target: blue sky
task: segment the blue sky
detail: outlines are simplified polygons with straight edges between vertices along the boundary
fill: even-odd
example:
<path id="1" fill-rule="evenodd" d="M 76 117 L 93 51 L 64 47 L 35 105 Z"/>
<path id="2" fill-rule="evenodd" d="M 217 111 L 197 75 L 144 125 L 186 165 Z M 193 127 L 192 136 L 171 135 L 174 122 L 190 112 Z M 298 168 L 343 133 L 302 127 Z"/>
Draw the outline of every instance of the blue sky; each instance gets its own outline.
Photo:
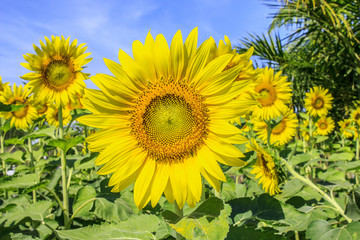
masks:
<path id="1" fill-rule="evenodd" d="M 78 39 L 78 43 L 86 43 L 93 59 L 87 66 L 86 72 L 92 75 L 99 73 L 110 73 L 103 62 L 103 58 L 108 58 L 117 61 L 118 52 L 120 48 L 131 55 L 131 47 L 134 40 L 144 41 L 149 29 L 154 36 L 161 33 L 165 36 L 169 43 L 177 30 L 181 29 L 184 39 L 196 25 L 199 29 L 199 43 L 211 36 L 218 42 L 225 34 L 229 37 L 233 45 L 238 45 L 240 38 L 247 36 L 247 33 L 265 33 L 271 20 L 269 16 L 274 10 L 264 5 L 264 1 L 258 0 L 195 0 L 191 1 L 139 0 L 126 1 L 122 0 L 66 0 L 62 1 L 54 0 L 38 0 L 34 1 L 24 0 L 3 1 L 0 10 L 0 75 L 3 81 L 20 84 L 23 80 L 18 77 L 29 72 L 19 64 L 24 61 L 23 54 L 34 53 L 32 45 L 40 45 L 38 40 L 43 40 L 44 36 L 59 35 L 70 36 L 71 40 Z M 92 88 L 96 87 L 88 80 L 87 85 Z"/>

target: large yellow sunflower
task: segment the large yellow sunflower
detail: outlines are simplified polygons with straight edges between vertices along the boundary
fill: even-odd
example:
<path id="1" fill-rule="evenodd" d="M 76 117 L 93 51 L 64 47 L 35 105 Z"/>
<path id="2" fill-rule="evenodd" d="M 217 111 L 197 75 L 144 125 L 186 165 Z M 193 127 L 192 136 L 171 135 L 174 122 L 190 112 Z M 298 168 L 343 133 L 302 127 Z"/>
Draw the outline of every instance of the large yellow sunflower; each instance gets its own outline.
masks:
<path id="1" fill-rule="evenodd" d="M 356 108 L 356 109 L 352 111 L 351 117 L 352 119 L 355 123 L 356 124 L 359 126 L 360 126 L 360 107 Z"/>
<path id="2" fill-rule="evenodd" d="M 46 112 L 46 118 L 48 122 L 48 124 L 52 125 L 56 127 L 59 127 L 58 110 L 58 109 L 55 104 L 50 104 Z M 67 125 L 71 120 L 70 109 L 67 107 L 63 108 L 62 109 L 63 124 L 64 126 Z"/>
<path id="3" fill-rule="evenodd" d="M 255 90 L 258 96 L 258 104 L 253 110 L 253 114 L 254 116 L 264 120 L 269 120 L 281 116 L 282 113 L 286 111 L 287 107 L 286 105 L 290 100 L 292 95 L 290 86 L 290 82 L 286 82 L 287 78 L 286 76 L 281 76 L 281 72 L 279 72 L 274 75 L 273 69 L 265 67 L 267 68 L 261 70 L 261 73 L 256 81 Z"/>
<path id="4" fill-rule="evenodd" d="M 320 116 L 327 115 L 328 111 L 332 108 L 332 102 L 333 98 L 331 94 L 329 92 L 328 94 L 328 89 L 324 89 L 324 88 L 320 86 L 321 87 L 315 87 L 309 90 L 311 91 L 306 93 L 305 103 L 305 107 L 307 110 L 309 115 L 314 116 Z"/>
<path id="5" fill-rule="evenodd" d="M 218 163 L 241 167 L 245 163 L 239 159 L 244 154 L 232 144 L 248 142 L 246 138 L 240 135 L 240 130 L 228 122 L 232 119 L 246 112 L 248 107 L 245 102 L 240 105 L 233 100 L 243 89 L 233 90 L 234 81 L 242 70 L 243 64 L 238 65 L 225 69 L 235 54 L 224 54 L 207 63 L 213 40 L 208 38 L 197 50 L 197 27 L 189 35 L 184 44 L 180 30 L 176 33 L 169 47 L 163 35 L 158 35 L 155 40 L 149 32 L 144 45 L 138 41 L 133 42 L 133 59 L 122 50 L 119 51 L 120 64 L 105 58 L 105 63 L 115 77 L 99 73 L 91 79 L 101 90 L 86 89 L 83 105 L 94 114 L 79 118 L 79 122 L 102 130 L 88 137 L 89 149 L 100 154 L 96 161 L 96 165 L 103 165 L 98 174 L 112 174 L 109 184 L 114 192 L 121 191 L 135 181 L 134 190 L 134 199 L 138 208 L 143 208 L 149 201 L 155 207 L 163 192 L 170 203 L 176 202 L 181 209 L 186 201 L 192 207 L 200 200 L 202 191 L 201 175 L 217 190 L 219 190 L 219 180 L 227 181 Z"/>
<path id="6" fill-rule="evenodd" d="M 334 122 L 331 117 L 322 116 L 315 124 L 316 125 L 316 129 L 315 133 L 316 135 L 320 135 L 325 136 L 332 132 L 335 126 Z"/>
<path id="7" fill-rule="evenodd" d="M 284 114 L 283 115 L 282 120 L 272 129 L 270 139 L 270 143 L 279 146 L 283 145 L 289 142 L 295 135 L 297 131 L 298 121 L 294 112 L 288 108 L 287 108 Z M 258 136 L 266 143 L 267 143 L 267 126 L 268 126 L 266 122 L 260 119 L 254 119 L 254 130 L 258 132 Z"/>
<path id="8" fill-rule="evenodd" d="M 20 64 L 32 72 L 23 75 L 22 78 L 29 81 L 27 85 L 35 95 L 36 101 L 44 102 L 55 103 L 57 107 L 61 106 L 65 106 L 70 102 L 75 101 L 76 95 L 82 93 L 85 86 L 84 80 L 87 78 L 88 74 L 82 72 L 83 66 L 92 60 L 92 58 L 86 58 L 92 53 L 84 53 L 86 49 L 85 44 L 81 44 L 77 47 L 77 40 L 74 40 L 70 45 L 70 38 L 65 39 L 64 37 L 52 36 L 50 41 L 46 36 L 45 39 L 46 45 L 40 40 L 41 49 L 35 45 L 33 46 L 37 54 L 29 54 L 23 56 L 28 63 Z"/>
<path id="9" fill-rule="evenodd" d="M 279 185 L 279 177 L 277 169 L 274 160 L 270 154 L 264 149 L 259 146 L 256 141 L 252 140 L 250 146 L 251 149 L 257 153 L 257 158 L 256 163 L 252 166 L 253 170 L 249 173 L 255 174 L 255 178 L 258 179 L 260 178 L 259 182 L 262 186 L 265 192 L 271 194 L 269 195 L 274 195 L 280 192 Z"/>
<path id="10" fill-rule="evenodd" d="M 339 128 L 340 126 L 340 131 L 346 139 L 347 138 L 351 138 L 353 135 L 351 131 L 352 130 L 350 124 L 351 126 L 351 119 L 345 119 L 343 120 L 338 122 Z"/>
<path id="11" fill-rule="evenodd" d="M 27 129 L 33 122 L 38 116 L 36 109 L 29 103 L 28 98 L 30 93 L 29 89 L 21 85 L 18 87 L 15 83 L 13 86 L 13 90 L 11 90 L 10 86 L 5 86 L 2 95 L 0 95 L 0 102 L 5 104 L 18 105 L 23 105 L 25 106 L 15 111 L 9 112 L 3 112 L 5 119 L 11 119 L 10 122 L 11 126 L 14 126 L 19 129 Z"/>

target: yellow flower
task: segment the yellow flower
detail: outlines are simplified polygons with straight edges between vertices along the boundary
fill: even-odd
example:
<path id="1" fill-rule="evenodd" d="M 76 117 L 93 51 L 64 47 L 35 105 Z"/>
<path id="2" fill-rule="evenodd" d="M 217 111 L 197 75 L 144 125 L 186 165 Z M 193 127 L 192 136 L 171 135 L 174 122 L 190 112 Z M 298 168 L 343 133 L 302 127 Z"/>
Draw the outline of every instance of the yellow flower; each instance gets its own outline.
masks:
<path id="1" fill-rule="evenodd" d="M 315 124 L 317 128 L 316 129 L 315 133 L 316 135 L 320 135 L 325 136 L 332 132 L 335 126 L 334 122 L 331 117 L 322 116 Z"/>
<path id="2" fill-rule="evenodd" d="M 288 108 L 283 115 L 282 120 L 272 129 L 270 139 L 270 143 L 279 146 L 284 145 L 290 141 L 295 135 L 297 131 L 298 121 L 294 112 Z M 266 122 L 260 119 L 254 119 L 254 130 L 258 132 L 258 136 L 265 142 L 263 143 L 267 143 L 267 126 L 268 126 Z"/>
<path id="3" fill-rule="evenodd" d="M 32 72 L 23 75 L 22 78 L 29 81 L 27 85 L 34 94 L 37 101 L 45 103 L 55 103 L 57 107 L 61 106 L 65 106 L 70 102 L 74 102 L 77 95 L 82 93 L 85 86 L 84 80 L 87 78 L 88 74 L 82 72 L 84 65 L 91 61 L 92 58 L 85 58 L 92 53 L 84 53 L 86 49 L 85 44 L 81 44 L 77 47 L 77 40 L 74 40 L 70 45 L 70 38 L 65 39 L 64 37 L 52 36 L 51 41 L 45 36 L 46 44 L 40 41 L 41 49 L 35 45 L 33 46 L 37 54 L 28 54 L 23 56 L 28 63 L 20 64 Z"/>
<path id="4" fill-rule="evenodd" d="M 76 109 L 83 109 L 84 107 L 82 103 L 83 95 L 84 94 L 77 94 L 77 96 L 75 97 L 73 102 L 69 102 L 68 107 L 70 111 Z"/>
<path id="5" fill-rule="evenodd" d="M 351 117 L 352 119 L 355 123 L 356 124 L 359 126 L 360 126 L 360 107 L 356 108 L 356 109 L 352 111 Z"/>
<path id="6" fill-rule="evenodd" d="M 281 116 L 282 113 L 286 111 L 287 107 L 286 105 L 290 100 L 292 95 L 291 93 L 290 82 L 286 82 L 287 76 L 281 76 L 281 71 L 274 75 L 273 69 L 265 67 L 262 71 L 256 82 L 255 91 L 258 95 L 258 105 L 253 110 L 253 115 L 261 119 L 268 120 Z"/>
<path id="7" fill-rule="evenodd" d="M 5 86 L 2 94 L 0 97 L 0 102 L 6 104 L 19 105 L 23 105 L 25 106 L 15 111 L 9 112 L 3 112 L 5 119 L 11 119 L 10 122 L 11 126 L 15 126 L 18 129 L 27 129 L 29 125 L 33 124 L 33 120 L 37 119 L 38 117 L 36 109 L 29 103 L 28 98 L 30 93 L 29 89 L 20 85 L 18 88 L 16 84 L 13 85 L 13 92 L 9 86 Z"/>
<path id="8" fill-rule="evenodd" d="M 259 146 L 256 141 L 252 140 L 250 145 L 252 150 L 257 153 L 257 158 L 256 162 L 252 167 L 251 174 L 255 174 L 255 179 L 260 179 L 258 184 L 262 184 L 262 186 L 265 192 L 271 194 L 269 195 L 274 195 L 280 192 L 279 185 L 279 177 L 274 160 L 270 154 L 264 149 Z"/>
<path id="9" fill-rule="evenodd" d="M 219 190 L 219 180 L 227 181 L 218 162 L 232 166 L 241 166 L 245 163 L 239 159 L 244 154 L 232 144 L 248 142 L 246 138 L 240 135 L 240 130 L 228 122 L 247 111 L 248 106 L 244 103 L 240 106 L 232 100 L 241 92 L 242 88 L 233 89 L 234 81 L 242 70 L 243 65 L 234 66 L 226 70 L 224 69 L 232 59 L 234 54 L 224 54 L 207 63 L 213 39 L 207 39 L 197 50 L 197 27 L 187 37 L 184 45 L 180 30 L 176 33 L 169 48 L 163 35 L 157 35 L 155 41 L 149 32 L 144 45 L 138 41 L 133 42 L 133 59 L 121 49 L 119 53 L 120 64 L 105 58 L 105 63 L 115 77 L 103 74 L 92 76 L 92 80 L 101 90 L 85 89 L 84 107 L 94 114 L 79 117 L 79 122 L 102 130 L 88 137 L 89 149 L 100 154 L 96 161 L 97 165 L 103 165 L 98 174 L 112 174 L 109 184 L 114 192 L 121 191 L 135 181 L 134 190 L 134 200 L 140 210 L 150 201 L 154 207 L 163 193 L 170 203 L 176 201 L 181 209 L 186 201 L 192 207 L 200 200 L 202 191 L 201 175 L 217 190 Z"/>
<path id="10" fill-rule="evenodd" d="M 328 111 L 332 108 L 332 102 L 333 98 L 329 92 L 328 94 L 328 89 L 325 89 L 320 86 L 321 87 L 315 87 L 309 90 L 311 91 L 306 93 L 305 103 L 305 107 L 307 110 L 309 115 L 314 116 L 318 116 L 327 115 Z"/>
<path id="11" fill-rule="evenodd" d="M 48 124 L 52 125 L 56 127 L 59 127 L 58 110 L 58 109 L 55 104 L 50 104 L 46 113 L 46 118 L 48 122 Z M 62 109 L 63 124 L 64 126 L 66 125 L 71 121 L 71 117 L 69 108 L 67 107 L 63 108 Z"/>
<path id="12" fill-rule="evenodd" d="M 8 82 L 4 83 L 2 83 L 2 78 L 0 75 L 0 97 L 2 95 L 5 90 L 6 86 L 8 86 L 9 83 Z"/>
<path id="13" fill-rule="evenodd" d="M 346 119 L 342 121 L 340 121 L 338 122 L 339 128 L 340 126 L 340 131 L 346 139 L 347 138 L 351 138 L 353 135 L 351 131 L 351 119 Z"/>

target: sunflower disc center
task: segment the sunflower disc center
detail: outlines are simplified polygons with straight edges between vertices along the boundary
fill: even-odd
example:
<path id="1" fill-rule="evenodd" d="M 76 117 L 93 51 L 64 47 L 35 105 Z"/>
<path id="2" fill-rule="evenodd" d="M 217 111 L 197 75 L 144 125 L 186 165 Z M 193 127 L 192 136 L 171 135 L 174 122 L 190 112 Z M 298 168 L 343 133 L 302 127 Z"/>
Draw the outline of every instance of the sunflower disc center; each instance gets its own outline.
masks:
<path id="1" fill-rule="evenodd" d="M 324 100 L 320 97 L 316 97 L 313 101 L 313 107 L 316 109 L 321 109 L 324 105 Z"/>
<path id="2" fill-rule="evenodd" d="M 258 100 L 263 107 L 269 106 L 273 105 L 276 99 L 276 93 L 274 87 L 271 86 L 266 84 L 267 85 L 261 84 L 263 85 L 258 85 L 255 90 L 259 93 L 260 97 Z"/>
<path id="3" fill-rule="evenodd" d="M 139 98 L 134 107 L 131 118 L 132 133 L 137 140 L 139 145 L 148 152 L 150 156 L 159 161 L 171 162 L 176 161 L 181 161 L 185 158 L 193 155 L 203 143 L 203 139 L 207 132 L 207 128 L 208 120 L 206 107 L 203 102 L 201 96 L 197 94 L 194 90 L 178 83 L 167 81 L 151 85 L 143 93 Z"/>
<path id="4" fill-rule="evenodd" d="M 286 126 L 286 123 L 283 119 L 280 123 L 275 126 L 272 130 L 272 134 L 276 135 L 280 134 L 285 130 Z"/>
<path id="5" fill-rule="evenodd" d="M 66 62 L 62 60 L 55 60 L 48 64 L 45 71 L 45 82 L 51 87 L 55 89 L 62 89 L 70 84 L 74 78 L 75 73 L 73 67 L 69 64 Z"/>
<path id="6" fill-rule="evenodd" d="M 323 130 L 327 129 L 327 125 L 328 126 L 326 122 L 322 122 L 319 124 L 319 128 Z"/>

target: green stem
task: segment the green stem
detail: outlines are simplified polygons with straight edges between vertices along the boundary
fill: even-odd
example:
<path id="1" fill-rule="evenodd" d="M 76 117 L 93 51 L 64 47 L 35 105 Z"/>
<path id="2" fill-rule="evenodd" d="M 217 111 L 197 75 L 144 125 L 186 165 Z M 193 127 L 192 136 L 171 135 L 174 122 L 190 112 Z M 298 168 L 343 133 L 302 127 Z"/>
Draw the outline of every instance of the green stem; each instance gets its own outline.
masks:
<path id="1" fill-rule="evenodd" d="M 180 208 L 175 200 L 174 205 L 175 213 L 182 218 L 183 218 L 183 209 L 180 209 Z M 180 234 L 176 232 L 176 239 L 179 240 L 185 240 L 185 238 Z"/>
<path id="2" fill-rule="evenodd" d="M 71 223 L 77 214 L 83 207 L 92 202 L 98 199 L 96 198 L 92 198 L 88 200 L 81 205 L 76 210 L 70 219 L 70 223 Z"/>
<path id="3" fill-rule="evenodd" d="M 299 234 L 298 231 L 294 231 L 295 235 L 295 240 L 300 240 Z"/>
<path id="4" fill-rule="evenodd" d="M 272 130 L 270 122 L 265 124 L 267 124 L 267 144 L 268 148 L 270 148 L 270 144 L 271 134 Z"/>
<path id="5" fill-rule="evenodd" d="M 30 168 L 32 173 L 35 173 L 35 169 L 33 153 L 32 147 L 31 138 L 28 138 L 28 149 L 30 157 Z M 35 204 L 37 200 L 36 191 L 34 190 L 32 191 L 33 199 L 33 203 Z"/>
<path id="6" fill-rule="evenodd" d="M 0 138 L 0 153 L 4 153 L 4 144 L 5 132 L 3 131 L 1 131 Z M 3 173 L 3 177 L 5 177 L 7 173 L 5 158 L 2 158 L 2 165 Z M 8 193 L 6 189 L 4 191 L 5 195 L 5 199 L 8 199 Z M 2 126 L 2 122 L 0 122 L 1 127 Z"/>
<path id="7" fill-rule="evenodd" d="M 64 210 L 63 204 L 62 203 L 60 199 L 56 194 L 56 193 L 47 187 L 44 188 L 48 191 L 53 195 L 55 199 L 58 203 L 60 207 L 60 208 Z"/>
<path id="8" fill-rule="evenodd" d="M 66 154 L 64 150 L 63 149 L 59 149 L 60 151 L 61 159 L 61 163 L 62 183 L 63 205 L 64 219 L 64 223 L 65 229 L 69 229 L 70 227 L 69 214 L 69 198 L 67 184 L 66 158 Z M 60 139 L 64 139 L 63 117 L 62 114 L 62 108 L 61 105 L 58 109 L 59 130 L 59 137 Z"/>
<path id="9" fill-rule="evenodd" d="M 85 126 L 84 129 L 85 134 L 85 138 L 89 137 L 88 136 L 88 126 Z M 85 143 L 85 152 L 88 153 L 88 144 L 86 140 Z"/>
<path id="10" fill-rule="evenodd" d="M 287 168 L 292 175 L 299 180 L 311 187 L 322 195 L 329 203 L 333 205 L 337 212 L 345 218 L 348 223 L 350 223 L 353 221 L 347 216 L 346 216 L 344 211 L 334 198 L 332 198 L 318 187 L 312 182 L 309 179 L 302 176 L 293 169 L 292 167 L 285 159 L 281 158 L 280 158 L 282 162 Z"/>
<path id="11" fill-rule="evenodd" d="M 342 135 L 342 148 L 346 147 L 345 146 L 345 138 L 343 134 Z"/>
<path id="12" fill-rule="evenodd" d="M 357 136 L 356 143 L 356 160 L 359 160 L 359 154 L 360 148 L 359 143 L 360 145 L 359 140 L 360 140 L 360 136 L 359 133 L 360 135 L 359 127 L 357 129 L 358 138 Z"/>
<path id="13" fill-rule="evenodd" d="M 312 150 L 312 146 L 313 148 L 312 144 L 313 132 L 313 128 L 312 124 L 313 125 L 312 121 L 312 117 L 309 115 L 309 145 L 308 143 L 309 147 L 309 151 L 311 152 Z"/>

